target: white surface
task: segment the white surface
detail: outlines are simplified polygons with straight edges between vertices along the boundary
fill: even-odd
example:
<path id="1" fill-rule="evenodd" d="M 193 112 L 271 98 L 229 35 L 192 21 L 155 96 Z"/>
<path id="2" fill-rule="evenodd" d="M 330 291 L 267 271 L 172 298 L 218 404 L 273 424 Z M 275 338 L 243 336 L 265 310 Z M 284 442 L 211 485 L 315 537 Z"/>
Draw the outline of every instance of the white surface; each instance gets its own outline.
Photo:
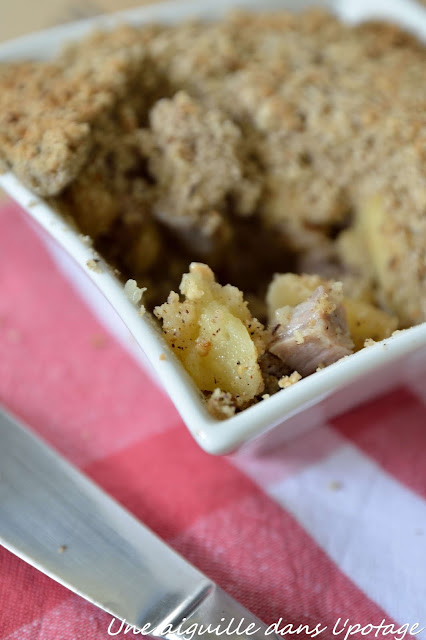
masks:
<path id="1" fill-rule="evenodd" d="M 268 482 L 271 473 L 270 458 L 258 458 L 251 474 L 245 459 L 241 459 L 241 466 L 265 492 L 292 514 L 295 518 L 341 570 L 347 576 L 371 599 L 399 623 L 423 623 L 418 614 L 425 610 L 424 597 L 424 573 L 426 517 L 426 503 L 424 499 L 403 485 L 385 471 L 374 461 L 328 427 L 322 427 L 317 437 L 330 446 L 330 452 L 315 463 L 310 463 L 284 478 Z M 340 489 L 332 490 L 329 485 L 338 481 Z M 281 464 L 275 475 L 282 474 L 283 464 L 280 457 Z M 417 637 L 426 640 L 426 630 Z M 298 456 L 303 459 L 303 452 L 298 448 Z M 407 580 L 407 567 L 411 569 Z M 342 613 L 343 621 L 347 617 Z"/>
<path id="2" fill-rule="evenodd" d="M 302 411 L 311 408 L 306 428 L 315 426 L 312 416 L 313 406 L 320 403 L 322 416 L 353 406 L 372 395 L 372 378 L 377 377 L 380 384 L 373 387 L 382 390 L 395 383 L 402 358 L 422 349 L 426 354 L 426 324 L 413 328 L 337 363 L 220 424 L 209 416 L 190 377 L 167 347 L 158 329 L 147 315 L 142 319 L 135 308 L 124 295 L 122 285 L 102 261 L 102 274 L 89 269 L 86 264 L 93 256 L 93 251 L 82 242 L 79 235 L 56 213 L 22 185 L 11 173 L 0 176 L 0 184 L 28 213 L 80 265 L 73 271 L 67 267 L 68 276 L 91 298 L 92 294 L 81 279 L 81 267 L 112 305 L 133 336 L 162 382 L 195 439 L 206 451 L 217 454 L 229 452 L 253 437 L 260 435 L 279 425 L 283 436 L 290 437 L 303 427 Z M 260 4 L 258 0 L 192 0 L 192 1 L 167 3 L 121 13 L 114 16 L 101 17 L 58 27 L 14 40 L 0 45 L 0 61 L 28 57 L 46 58 L 54 54 L 67 39 L 80 37 L 96 26 L 108 27 L 123 21 L 139 24 L 153 20 L 174 22 L 189 16 L 219 17 L 232 6 L 248 7 L 254 9 L 301 8 L 314 5 L 332 8 L 343 18 L 354 21 L 372 17 L 396 20 L 426 40 L 426 11 L 411 0 L 269 0 Z M 96 305 L 95 310 L 106 325 L 110 324 L 110 318 L 105 322 L 105 305 L 101 308 Z M 356 381 L 357 392 L 353 394 L 351 385 Z M 159 360 L 162 353 L 168 354 L 166 360 Z M 122 328 L 114 331 L 122 334 Z"/>

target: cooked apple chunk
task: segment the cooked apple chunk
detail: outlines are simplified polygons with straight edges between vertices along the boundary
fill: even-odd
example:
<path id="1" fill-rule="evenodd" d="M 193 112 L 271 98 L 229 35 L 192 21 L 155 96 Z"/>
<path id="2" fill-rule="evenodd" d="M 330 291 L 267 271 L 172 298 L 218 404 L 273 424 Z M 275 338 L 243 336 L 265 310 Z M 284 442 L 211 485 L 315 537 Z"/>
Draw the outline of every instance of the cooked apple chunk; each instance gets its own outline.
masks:
<path id="1" fill-rule="evenodd" d="M 184 275 L 180 286 L 183 302 L 175 291 L 170 294 L 166 303 L 154 309 L 154 313 L 162 322 L 163 333 L 168 343 L 201 390 L 207 392 L 213 392 L 217 389 L 234 396 L 236 406 L 243 406 L 263 392 L 264 384 L 258 360 L 264 351 L 265 333 L 262 324 L 252 317 L 241 292 L 236 287 L 229 285 L 222 286 L 216 282 L 212 270 L 204 264 L 192 263 L 188 274 Z"/>

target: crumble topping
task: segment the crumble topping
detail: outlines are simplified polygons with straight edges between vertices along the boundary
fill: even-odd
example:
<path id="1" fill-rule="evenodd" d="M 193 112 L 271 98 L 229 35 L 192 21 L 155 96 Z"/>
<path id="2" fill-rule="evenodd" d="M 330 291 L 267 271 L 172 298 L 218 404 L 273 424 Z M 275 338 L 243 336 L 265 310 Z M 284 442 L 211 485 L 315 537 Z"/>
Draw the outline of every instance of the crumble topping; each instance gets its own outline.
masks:
<path id="1" fill-rule="evenodd" d="M 145 306 L 160 320 L 166 340 L 198 385 L 212 414 L 223 419 L 367 345 L 388 338 L 395 330 L 426 321 L 426 52 L 423 44 L 394 25 L 372 22 L 349 28 L 323 10 L 312 9 L 298 13 L 283 12 L 265 13 L 234 12 L 217 24 L 191 20 L 177 25 L 124 26 L 72 43 L 54 60 L 0 64 L 0 166 L 12 169 L 23 183 L 73 221 L 87 241 L 123 275 L 127 294 L 138 305 L 143 291 Z"/>

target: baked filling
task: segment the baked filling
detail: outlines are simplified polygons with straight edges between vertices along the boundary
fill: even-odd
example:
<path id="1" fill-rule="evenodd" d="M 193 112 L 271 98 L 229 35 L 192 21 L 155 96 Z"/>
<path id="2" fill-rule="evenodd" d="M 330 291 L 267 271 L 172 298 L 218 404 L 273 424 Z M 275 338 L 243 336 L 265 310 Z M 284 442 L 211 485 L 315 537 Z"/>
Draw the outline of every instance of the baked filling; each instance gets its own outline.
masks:
<path id="1" fill-rule="evenodd" d="M 234 13 L 216 24 L 193 21 L 175 25 L 122 26 L 72 44 L 52 62 L 29 61 L 0 65 L 0 155 L 4 165 L 93 239 L 96 248 L 130 283 L 132 295 L 144 286 L 143 304 L 159 319 L 166 341 L 195 380 L 213 416 L 224 419 L 369 344 L 426 319 L 426 55 L 424 45 L 394 25 L 376 22 L 348 28 L 322 9 L 296 13 Z"/>

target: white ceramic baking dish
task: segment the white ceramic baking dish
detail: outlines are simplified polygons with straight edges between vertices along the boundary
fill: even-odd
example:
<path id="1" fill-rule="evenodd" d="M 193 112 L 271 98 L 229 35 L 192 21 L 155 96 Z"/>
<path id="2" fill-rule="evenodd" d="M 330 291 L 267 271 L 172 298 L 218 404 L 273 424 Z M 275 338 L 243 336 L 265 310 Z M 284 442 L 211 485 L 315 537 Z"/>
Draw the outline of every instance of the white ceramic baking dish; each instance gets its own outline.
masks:
<path id="1" fill-rule="evenodd" d="M 76 285 L 102 321 L 129 347 L 138 360 L 154 372 L 171 398 L 193 436 L 202 448 L 213 454 L 229 453 L 253 438 L 273 434 L 261 444 L 292 437 L 336 414 L 368 399 L 408 377 L 415 377 L 426 371 L 426 324 L 415 327 L 357 353 L 303 380 L 291 387 L 223 422 L 216 421 L 208 414 L 190 377 L 167 347 L 154 321 L 147 315 L 142 319 L 123 293 L 123 286 L 101 260 L 101 273 L 91 270 L 86 264 L 93 256 L 93 251 L 59 215 L 22 185 L 10 172 L 0 176 L 0 184 L 26 211 L 47 242 L 55 258 L 70 280 Z M 95 27 L 108 28 L 121 22 L 137 24 L 153 21 L 175 22 L 188 17 L 218 18 L 235 6 L 258 10 L 286 8 L 297 10 L 313 5 L 326 7 L 334 11 L 345 21 L 354 22 L 370 18 L 383 18 L 396 22 L 426 40 L 426 10 L 412 0 L 225 0 L 191 0 L 183 2 L 175 1 L 64 25 L 16 39 L 0 45 L 0 61 L 26 58 L 48 58 L 55 54 L 67 40 L 80 38 Z M 159 359 L 164 352 L 167 359 Z"/>

